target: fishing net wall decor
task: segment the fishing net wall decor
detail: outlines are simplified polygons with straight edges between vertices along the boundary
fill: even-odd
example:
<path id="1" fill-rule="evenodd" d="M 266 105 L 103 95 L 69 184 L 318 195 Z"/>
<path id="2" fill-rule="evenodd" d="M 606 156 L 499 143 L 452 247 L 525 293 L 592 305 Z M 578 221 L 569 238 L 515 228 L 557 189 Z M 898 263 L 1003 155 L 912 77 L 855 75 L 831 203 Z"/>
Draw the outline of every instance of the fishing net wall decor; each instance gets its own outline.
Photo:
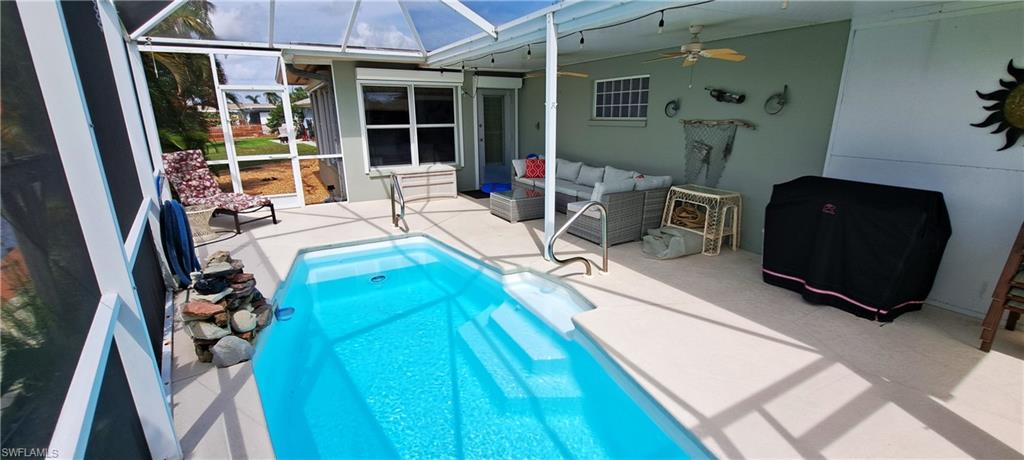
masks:
<path id="1" fill-rule="evenodd" d="M 732 152 L 737 124 L 728 124 L 684 123 L 686 141 L 685 146 L 685 183 L 716 187 L 723 174 L 727 162 Z"/>

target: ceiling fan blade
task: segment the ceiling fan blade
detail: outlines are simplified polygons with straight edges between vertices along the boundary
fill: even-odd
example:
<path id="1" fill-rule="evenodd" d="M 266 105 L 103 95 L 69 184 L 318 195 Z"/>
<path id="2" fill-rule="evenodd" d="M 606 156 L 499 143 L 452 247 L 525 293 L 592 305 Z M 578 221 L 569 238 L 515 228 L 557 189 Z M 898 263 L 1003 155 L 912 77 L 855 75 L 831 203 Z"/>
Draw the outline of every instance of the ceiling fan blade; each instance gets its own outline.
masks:
<path id="1" fill-rule="evenodd" d="M 577 72 L 567 71 L 558 71 L 556 75 L 561 76 L 581 78 L 589 78 L 589 74 Z M 536 78 L 545 76 L 545 72 L 535 72 L 527 73 L 523 78 Z"/>
<path id="2" fill-rule="evenodd" d="M 703 56 L 710 57 L 718 55 L 731 55 L 729 54 L 736 55 L 740 53 L 732 49 L 726 48 L 722 48 L 720 49 L 711 49 L 703 50 L 701 53 Z"/>
<path id="3" fill-rule="evenodd" d="M 746 59 L 746 55 L 736 54 L 726 54 L 722 55 L 718 55 L 706 56 L 713 59 L 719 59 L 734 62 L 740 62 Z"/>
<path id="4" fill-rule="evenodd" d="M 670 54 L 663 54 L 662 57 L 657 58 L 649 60 L 643 61 L 644 63 L 648 63 L 666 60 L 676 59 L 678 58 L 685 57 L 687 53 L 672 53 Z"/>

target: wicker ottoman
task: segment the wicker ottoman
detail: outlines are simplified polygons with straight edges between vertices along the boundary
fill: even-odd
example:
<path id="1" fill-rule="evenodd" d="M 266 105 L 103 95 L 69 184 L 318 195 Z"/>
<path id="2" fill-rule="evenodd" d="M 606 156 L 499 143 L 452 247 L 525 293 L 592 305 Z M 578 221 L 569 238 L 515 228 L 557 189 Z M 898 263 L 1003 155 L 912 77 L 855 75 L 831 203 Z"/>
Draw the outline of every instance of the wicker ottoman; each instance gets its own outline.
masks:
<path id="1" fill-rule="evenodd" d="M 513 223 L 521 221 L 543 218 L 544 214 L 544 195 L 542 190 L 534 190 L 518 188 L 512 190 L 494 193 L 490 194 L 490 212 L 494 215 Z"/>

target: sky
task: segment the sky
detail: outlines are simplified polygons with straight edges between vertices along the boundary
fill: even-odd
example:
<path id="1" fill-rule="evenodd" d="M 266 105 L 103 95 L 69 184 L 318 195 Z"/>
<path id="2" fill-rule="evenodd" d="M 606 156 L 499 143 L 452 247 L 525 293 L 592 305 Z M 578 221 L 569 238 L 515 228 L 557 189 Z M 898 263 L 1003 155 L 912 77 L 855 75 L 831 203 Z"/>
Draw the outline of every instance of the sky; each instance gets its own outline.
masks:
<path id="1" fill-rule="evenodd" d="M 275 43 L 341 45 L 354 3 L 350 0 L 276 0 L 274 27 Z M 351 46 L 408 50 L 418 50 L 416 38 L 396 0 L 362 0 L 349 41 Z M 269 1 L 210 0 L 214 7 L 211 20 L 217 40 L 256 42 L 269 42 Z M 405 4 L 427 52 L 481 32 L 476 26 L 438 0 L 404 0 Z M 550 5 L 554 1 L 524 0 L 466 0 L 464 4 L 492 24 L 499 25 Z"/>

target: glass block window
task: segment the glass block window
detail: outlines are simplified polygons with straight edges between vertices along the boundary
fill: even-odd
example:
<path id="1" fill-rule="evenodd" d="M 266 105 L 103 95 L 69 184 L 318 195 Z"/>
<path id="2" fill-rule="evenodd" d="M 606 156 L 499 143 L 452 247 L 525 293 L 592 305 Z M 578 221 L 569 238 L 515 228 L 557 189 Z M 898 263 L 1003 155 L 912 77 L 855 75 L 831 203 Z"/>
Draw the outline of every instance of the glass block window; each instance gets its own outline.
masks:
<path id="1" fill-rule="evenodd" d="M 593 119 L 646 119 L 648 109 L 649 87 L 650 75 L 642 75 L 595 81 Z"/>

